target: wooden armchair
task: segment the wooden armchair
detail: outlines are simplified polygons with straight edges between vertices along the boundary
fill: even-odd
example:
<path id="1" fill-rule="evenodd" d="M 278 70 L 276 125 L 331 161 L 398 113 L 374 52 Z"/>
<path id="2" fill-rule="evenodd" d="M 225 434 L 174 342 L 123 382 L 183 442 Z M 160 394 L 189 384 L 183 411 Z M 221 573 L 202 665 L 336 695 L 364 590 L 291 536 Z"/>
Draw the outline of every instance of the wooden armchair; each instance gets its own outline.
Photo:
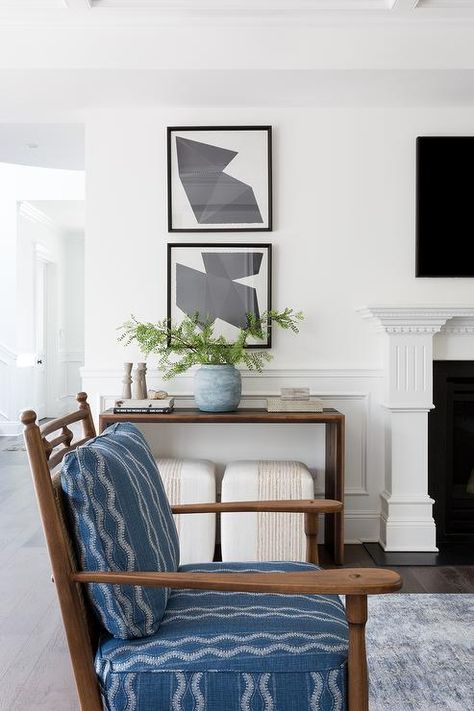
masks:
<path id="1" fill-rule="evenodd" d="M 64 518 L 60 475 L 51 471 L 61 463 L 64 456 L 95 436 L 95 430 L 85 392 L 76 396 L 80 407 L 76 412 L 48 423 L 40 428 L 36 423 L 36 414 L 32 411 L 24 411 L 21 418 L 31 468 L 60 605 L 82 711 L 99 711 L 103 708 L 94 662 L 101 629 L 83 592 L 84 586 L 91 583 L 158 588 L 261 593 L 281 593 L 289 595 L 346 595 L 346 611 L 349 635 L 347 698 L 349 711 L 368 711 L 368 686 L 365 644 L 365 626 L 367 618 L 367 595 L 394 592 L 402 586 L 400 576 L 392 571 L 380 569 L 343 569 L 309 572 L 268 573 L 156 572 L 93 572 L 78 569 L 73 551 L 74 547 Z M 312 501 L 234 502 L 172 506 L 172 512 L 181 514 L 226 511 L 261 511 L 300 512 L 304 514 L 308 561 L 317 562 L 317 548 L 318 514 L 339 511 L 342 505 L 335 500 Z M 69 425 L 80 422 L 82 426 L 82 438 L 75 442 Z"/>

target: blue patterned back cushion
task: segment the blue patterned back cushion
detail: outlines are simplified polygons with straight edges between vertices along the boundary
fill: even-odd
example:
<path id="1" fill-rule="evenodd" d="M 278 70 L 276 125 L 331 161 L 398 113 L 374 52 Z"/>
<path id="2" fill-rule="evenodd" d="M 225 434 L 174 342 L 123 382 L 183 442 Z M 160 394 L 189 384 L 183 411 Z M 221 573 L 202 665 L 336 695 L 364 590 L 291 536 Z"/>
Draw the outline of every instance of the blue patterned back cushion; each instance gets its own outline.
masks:
<path id="1" fill-rule="evenodd" d="M 131 423 L 120 423 L 109 427 L 103 434 L 65 456 L 61 474 L 61 482 L 66 508 L 74 534 L 76 548 L 81 568 L 92 571 L 176 571 L 179 564 L 179 546 L 177 533 L 170 507 L 155 461 L 141 432 Z M 118 638 L 135 638 L 153 635 L 158 629 L 167 605 L 170 590 L 123 586 L 92 584 L 88 586 L 90 600 L 101 622 L 111 635 Z"/>

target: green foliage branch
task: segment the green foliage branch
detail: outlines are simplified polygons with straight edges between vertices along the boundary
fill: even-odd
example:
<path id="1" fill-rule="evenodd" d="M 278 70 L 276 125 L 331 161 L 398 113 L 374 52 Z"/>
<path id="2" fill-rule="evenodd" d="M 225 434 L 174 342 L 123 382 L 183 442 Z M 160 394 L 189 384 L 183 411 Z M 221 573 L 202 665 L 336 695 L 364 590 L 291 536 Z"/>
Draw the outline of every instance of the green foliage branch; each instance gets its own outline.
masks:
<path id="1" fill-rule="evenodd" d="M 267 351 L 246 347 L 249 338 L 265 341 L 274 326 L 297 333 L 299 329 L 298 325 L 304 318 L 303 313 L 286 307 L 283 311 L 269 310 L 258 317 L 251 313 L 247 314 L 247 326 L 240 329 L 235 341 L 231 343 L 222 335 L 215 335 L 213 321 L 200 322 L 198 313 L 192 317 L 187 316 L 178 324 L 170 323 L 167 318 L 157 323 L 141 322 L 133 316 L 120 327 L 121 333 L 118 340 L 127 346 L 135 341 L 144 355 L 156 354 L 159 358 L 158 366 L 163 373 L 164 379 L 170 379 L 185 372 L 194 365 L 207 365 L 242 364 L 250 370 L 262 371 L 265 364 L 272 360 L 272 355 Z"/>

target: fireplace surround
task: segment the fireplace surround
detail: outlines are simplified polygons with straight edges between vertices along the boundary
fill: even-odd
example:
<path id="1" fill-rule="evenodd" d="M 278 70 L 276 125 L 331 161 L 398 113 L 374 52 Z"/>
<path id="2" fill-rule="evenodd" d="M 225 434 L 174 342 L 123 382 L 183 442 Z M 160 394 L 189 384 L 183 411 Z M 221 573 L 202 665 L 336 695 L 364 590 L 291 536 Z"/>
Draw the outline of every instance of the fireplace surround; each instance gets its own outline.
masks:
<path id="1" fill-rule="evenodd" d="M 433 407 L 433 339 L 436 333 L 474 336 L 474 306 L 372 306 L 359 310 L 361 316 L 371 321 L 383 335 L 385 343 L 384 372 L 385 385 L 382 406 L 385 412 L 385 488 L 381 495 L 381 521 L 380 544 L 386 552 L 438 552 L 433 507 L 436 501 L 431 497 L 428 482 L 428 416 Z"/>

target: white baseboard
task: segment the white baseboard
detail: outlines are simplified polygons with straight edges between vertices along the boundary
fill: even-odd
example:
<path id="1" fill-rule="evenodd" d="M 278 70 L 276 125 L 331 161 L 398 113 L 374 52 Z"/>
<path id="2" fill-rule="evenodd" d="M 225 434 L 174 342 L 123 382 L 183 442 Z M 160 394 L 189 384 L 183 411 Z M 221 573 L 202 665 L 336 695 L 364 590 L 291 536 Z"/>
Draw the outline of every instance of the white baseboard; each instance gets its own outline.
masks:
<path id="1" fill-rule="evenodd" d="M 380 537 L 380 513 L 376 511 L 347 511 L 344 516 L 345 528 L 345 544 L 358 544 L 366 542 L 378 542 Z"/>

